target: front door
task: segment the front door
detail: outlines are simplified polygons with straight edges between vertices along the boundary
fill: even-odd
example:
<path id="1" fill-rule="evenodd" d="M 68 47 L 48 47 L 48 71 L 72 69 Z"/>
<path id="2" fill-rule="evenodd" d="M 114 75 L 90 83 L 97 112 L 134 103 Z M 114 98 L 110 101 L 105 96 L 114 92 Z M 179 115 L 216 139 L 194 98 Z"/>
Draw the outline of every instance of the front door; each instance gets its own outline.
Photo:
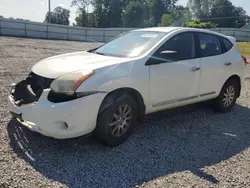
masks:
<path id="1" fill-rule="evenodd" d="M 161 47 L 157 51 L 149 60 L 150 68 L 150 97 L 153 107 L 158 108 L 163 108 L 168 105 L 175 104 L 181 102 L 190 100 L 198 97 L 199 85 L 201 73 L 200 64 L 200 59 L 196 58 L 195 49 L 195 45 L 194 34 L 191 32 L 184 32 L 176 35 L 171 38 Z"/>

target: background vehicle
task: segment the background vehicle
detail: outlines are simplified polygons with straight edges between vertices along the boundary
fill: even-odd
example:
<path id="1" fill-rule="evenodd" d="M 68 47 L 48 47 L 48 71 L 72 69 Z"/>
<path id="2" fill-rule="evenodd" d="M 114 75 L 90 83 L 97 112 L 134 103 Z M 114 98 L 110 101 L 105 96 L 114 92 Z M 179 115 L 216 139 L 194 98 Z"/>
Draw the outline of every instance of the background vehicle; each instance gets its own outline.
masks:
<path id="1" fill-rule="evenodd" d="M 236 45 L 234 38 L 210 31 L 197 29 L 168 27 L 164 28 L 159 27 L 131 31 L 118 37 L 99 48 L 88 51 L 60 55 L 45 59 L 35 65 L 27 79 L 17 84 L 13 84 L 9 102 L 10 110 L 19 121 L 30 129 L 45 135 L 61 139 L 81 136 L 92 132 L 96 138 L 111 146 L 119 144 L 126 140 L 133 131 L 137 123 L 143 120 L 145 114 L 208 100 L 213 100 L 215 108 L 221 112 L 227 112 L 231 110 L 240 94 L 245 77 L 245 66 L 246 62 L 242 57 Z"/>

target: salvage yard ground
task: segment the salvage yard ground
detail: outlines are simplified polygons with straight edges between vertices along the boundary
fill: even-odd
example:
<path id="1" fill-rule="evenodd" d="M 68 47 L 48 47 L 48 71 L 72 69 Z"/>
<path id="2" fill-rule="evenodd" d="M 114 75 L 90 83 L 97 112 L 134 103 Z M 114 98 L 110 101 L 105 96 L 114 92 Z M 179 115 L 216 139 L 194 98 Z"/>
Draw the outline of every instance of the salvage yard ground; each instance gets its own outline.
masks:
<path id="1" fill-rule="evenodd" d="M 250 187 L 250 79 L 246 80 L 244 90 L 233 111 L 227 114 L 214 113 L 207 105 L 193 105 L 151 115 L 146 117 L 144 124 L 139 125 L 134 135 L 129 138 L 123 145 L 115 148 L 109 148 L 101 145 L 89 136 L 70 140 L 54 140 L 29 131 L 12 119 L 7 107 L 7 97 L 11 83 L 19 81 L 27 76 L 31 68 L 37 61 L 50 56 L 63 53 L 89 49 L 101 44 L 92 43 L 29 39 L 0 37 L 0 118 L 0 187 L 23 187 L 27 188 L 42 187 L 82 187 L 113 187 L 117 188 L 130 187 L 146 187 L 150 188 L 159 187 L 233 187 Z M 250 69 L 247 74 L 250 75 Z"/>

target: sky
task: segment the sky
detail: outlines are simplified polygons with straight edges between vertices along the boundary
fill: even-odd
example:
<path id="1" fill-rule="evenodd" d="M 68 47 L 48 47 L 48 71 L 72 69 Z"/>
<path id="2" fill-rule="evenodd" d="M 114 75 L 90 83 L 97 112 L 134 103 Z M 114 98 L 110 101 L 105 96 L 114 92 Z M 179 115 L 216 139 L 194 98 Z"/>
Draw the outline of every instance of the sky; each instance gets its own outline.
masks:
<path id="1" fill-rule="evenodd" d="M 1 15 L 8 18 L 8 17 L 19 18 L 27 19 L 33 21 L 43 22 L 46 14 L 48 10 L 48 0 L 0 0 L 0 15 Z M 57 6 L 61 6 L 65 8 L 70 9 L 71 13 L 70 20 L 71 25 L 73 23 L 76 15 L 76 7 L 71 7 L 71 1 L 73 0 L 51 0 L 51 10 L 52 10 Z M 231 0 L 234 5 L 243 7 L 247 12 L 249 16 L 250 14 L 250 0 Z M 187 5 L 186 4 L 188 0 L 179 0 L 177 4 L 183 5 Z"/>

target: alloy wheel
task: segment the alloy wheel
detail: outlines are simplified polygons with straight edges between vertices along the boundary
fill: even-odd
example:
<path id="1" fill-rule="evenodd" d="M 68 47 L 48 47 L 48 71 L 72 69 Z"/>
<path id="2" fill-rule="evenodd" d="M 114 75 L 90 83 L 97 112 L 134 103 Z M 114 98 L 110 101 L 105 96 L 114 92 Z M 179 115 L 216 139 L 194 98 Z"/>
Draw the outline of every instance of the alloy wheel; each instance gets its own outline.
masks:
<path id="1" fill-rule="evenodd" d="M 230 106 L 234 100 L 235 94 L 235 90 L 233 86 L 229 86 L 225 91 L 223 97 L 223 105 L 226 107 Z"/>
<path id="2" fill-rule="evenodd" d="M 132 110 L 130 106 L 128 105 L 122 105 L 118 107 L 113 114 L 111 122 L 109 123 L 109 127 L 112 135 L 115 137 L 119 137 L 123 135 L 128 129 L 131 123 L 132 117 Z"/>

